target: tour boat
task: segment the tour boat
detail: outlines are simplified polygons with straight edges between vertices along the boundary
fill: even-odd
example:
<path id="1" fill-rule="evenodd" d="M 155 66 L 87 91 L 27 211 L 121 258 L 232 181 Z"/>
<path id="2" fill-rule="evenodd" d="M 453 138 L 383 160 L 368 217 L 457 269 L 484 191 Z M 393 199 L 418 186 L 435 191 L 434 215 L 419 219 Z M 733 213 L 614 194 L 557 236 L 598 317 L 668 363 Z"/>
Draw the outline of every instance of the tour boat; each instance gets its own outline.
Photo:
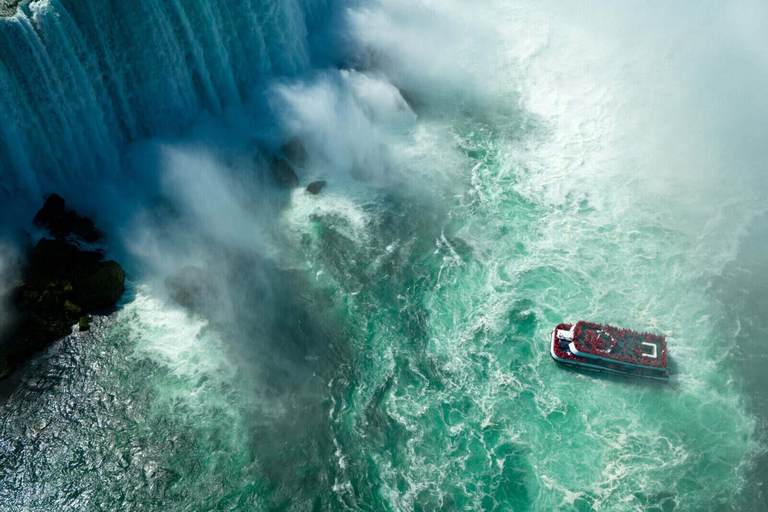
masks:
<path id="1" fill-rule="evenodd" d="M 669 377 L 667 365 L 667 350 L 664 336 L 648 333 L 641 333 L 608 325 L 580 321 L 575 324 L 560 324 L 552 331 L 550 352 L 553 359 L 563 365 L 593 371 L 667 381 Z"/>

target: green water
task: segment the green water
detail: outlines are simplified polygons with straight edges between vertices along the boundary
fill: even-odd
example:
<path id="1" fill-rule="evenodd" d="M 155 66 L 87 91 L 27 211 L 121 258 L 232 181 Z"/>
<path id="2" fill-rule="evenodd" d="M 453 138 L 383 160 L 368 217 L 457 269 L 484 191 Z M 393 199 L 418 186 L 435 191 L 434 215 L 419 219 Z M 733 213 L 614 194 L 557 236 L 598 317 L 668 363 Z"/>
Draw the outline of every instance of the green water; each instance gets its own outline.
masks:
<path id="1" fill-rule="evenodd" d="M 554 202 L 524 191 L 536 175 L 520 164 L 519 141 L 495 135 L 492 127 L 472 118 L 431 125 L 434 141 L 414 141 L 416 156 L 450 139 L 452 162 L 426 192 L 409 186 L 423 178 L 417 171 L 397 186 L 363 191 L 352 181 L 314 197 L 297 190 L 278 217 L 284 233 L 278 262 L 267 263 L 283 298 L 253 299 L 255 313 L 275 302 L 280 312 L 250 335 L 217 326 L 166 303 L 150 284 L 133 283 L 121 311 L 95 322 L 92 332 L 65 340 L 25 372 L 19 387 L 3 405 L 0 502 L 6 510 L 589 510 L 737 510 L 755 445 L 754 423 L 729 363 L 730 328 L 712 285 L 705 239 L 669 222 L 660 205 L 632 197 L 628 182 L 612 181 L 584 194 L 576 189 Z M 581 317 L 665 333 L 676 369 L 669 385 L 576 374 L 554 365 L 546 349 L 551 326 Z"/>
<path id="2" fill-rule="evenodd" d="M 328 186 L 317 197 L 298 190 L 263 194 L 252 156 L 199 128 L 185 142 L 167 141 L 156 163 L 141 153 L 135 160 L 155 171 L 168 197 L 148 199 L 136 215 L 153 230 L 115 229 L 132 280 L 119 310 L 94 320 L 92 331 L 65 338 L 4 385 L 0 399 L 0 510 L 139 510 L 143 511 L 262 510 L 735 511 L 765 509 L 766 439 L 765 336 L 764 180 L 754 178 L 738 140 L 700 128 L 708 118 L 680 115 L 696 90 L 655 71 L 687 60 L 686 47 L 663 63 L 620 45 L 606 49 L 575 37 L 560 39 L 560 26 L 532 7 L 495 6 L 485 22 L 478 7 L 469 30 L 494 35 L 492 47 L 449 29 L 464 16 L 422 16 L 395 2 L 405 13 L 384 30 L 353 34 L 354 42 L 378 51 L 415 111 L 385 105 L 389 83 L 379 75 L 323 70 L 287 92 L 308 115 L 288 119 L 302 128 L 313 162 L 301 180 L 328 179 Z M 553 325 L 580 319 L 663 333 L 667 339 L 673 380 L 664 384 L 576 373 L 559 367 L 549 358 L 548 341 Z M 189 261 L 201 265 L 216 281 L 200 310 L 188 311 L 168 300 L 162 277 Z M 420 55 L 408 36 L 413 23 L 427 50 Z M 356 109 L 360 91 L 370 94 L 370 110 Z M 349 24 L 369 28 L 362 8 Z M 453 60 L 478 61 L 468 68 Z"/>

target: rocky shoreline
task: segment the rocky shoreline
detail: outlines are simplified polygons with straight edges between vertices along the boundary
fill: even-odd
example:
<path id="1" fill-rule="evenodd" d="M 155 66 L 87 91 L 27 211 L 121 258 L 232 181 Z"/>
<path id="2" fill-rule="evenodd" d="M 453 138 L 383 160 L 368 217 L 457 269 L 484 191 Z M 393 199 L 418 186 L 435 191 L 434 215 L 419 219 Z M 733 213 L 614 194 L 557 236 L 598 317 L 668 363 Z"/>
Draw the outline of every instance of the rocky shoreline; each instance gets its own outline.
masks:
<path id="1" fill-rule="evenodd" d="M 115 261 L 104 261 L 104 251 L 83 249 L 82 244 L 98 242 L 104 237 L 89 218 L 78 215 L 74 210 L 67 210 L 63 198 L 53 193 L 35 217 L 34 223 L 52 238 L 42 238 L 36 245 L 27 248 L 21 270 L 21 280 L 12 287 L 3 307 L 10 313 L 10 320 L 0 333 L 0 378 L 4 377 L 39 351 L 72 332 L 74 324 L 81 332 L 89 328 L 89 314 L 105 310 L 115 305 L 124 292 L 125 274 L 121 266 Z"/>

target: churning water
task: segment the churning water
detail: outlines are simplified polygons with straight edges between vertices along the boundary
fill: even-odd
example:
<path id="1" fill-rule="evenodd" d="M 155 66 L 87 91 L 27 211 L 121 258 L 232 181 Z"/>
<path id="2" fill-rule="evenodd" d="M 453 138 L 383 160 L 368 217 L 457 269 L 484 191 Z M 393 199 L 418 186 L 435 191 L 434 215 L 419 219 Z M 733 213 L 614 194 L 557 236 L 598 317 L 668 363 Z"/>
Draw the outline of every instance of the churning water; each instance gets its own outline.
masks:
<path id="1" fill-rule="evenodd" d="M 142 1 L 137 2 L 38 0 L 0 22 L 0 165 L 4 229 L 23 227 L 48 192 L 58 191 L 109 230 L 111 254 L 129 269 L 130 288 L 116 313 L 97 319 L 91 332 L 66 337 L 5 384 L 0 410 L 0 507 L 4 510 L 676 510 L 764 510 L 766 466 L 766 307 L 768 303 L 764 118 L 768 102 L 767 9 L 760 5 L 580 5 L 568 3 L 244 0 Z M 581 318 L 666 334 L 675 377 L 668 386 L 567 372 L 551 362 L 546 347 L 552 326 Z M 277 190 L 267 180 L 268 155 L 290 136 L 302 139 L 310 159 L 298 172 L 303 184 L 319 178 L 329 182 L 320 195 Z M 164 280 L 188 265 L 196 268 L 202 295 L 190 311 L 170 301 Z"/>

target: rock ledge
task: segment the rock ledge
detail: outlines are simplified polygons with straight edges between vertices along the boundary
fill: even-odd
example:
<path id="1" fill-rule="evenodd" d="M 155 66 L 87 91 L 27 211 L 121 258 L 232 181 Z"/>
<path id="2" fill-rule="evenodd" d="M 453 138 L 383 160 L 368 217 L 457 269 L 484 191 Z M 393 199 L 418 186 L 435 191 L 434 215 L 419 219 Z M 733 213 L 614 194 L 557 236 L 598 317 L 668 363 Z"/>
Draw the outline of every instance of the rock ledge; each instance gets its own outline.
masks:
<path id="1" fill-rule="evenodd" d="M 6 300 L 11 319 L 0 334 L 0 379 L 36 352 L 47 347 L 58 339 L 71 333 L 73 325 L 78 324 L 80 330 L 87 330 L 89 325 L 87 314 L 113 307 L 124 292 L 125 274 L 121 266 L 115 261 L 104 261 L 104 252 L 84 250 L 75 245 L 76 241 L 97 242 L 102 236 L 90 219 L 78 215 L 72 210 L 66 210 L 64 200 L 53 193 L 35 217 L 35 224 L 46 229 L 55 239 L 42 239 L 28 252 L 22 273 L 22 281 L 15 286 Z"/>

